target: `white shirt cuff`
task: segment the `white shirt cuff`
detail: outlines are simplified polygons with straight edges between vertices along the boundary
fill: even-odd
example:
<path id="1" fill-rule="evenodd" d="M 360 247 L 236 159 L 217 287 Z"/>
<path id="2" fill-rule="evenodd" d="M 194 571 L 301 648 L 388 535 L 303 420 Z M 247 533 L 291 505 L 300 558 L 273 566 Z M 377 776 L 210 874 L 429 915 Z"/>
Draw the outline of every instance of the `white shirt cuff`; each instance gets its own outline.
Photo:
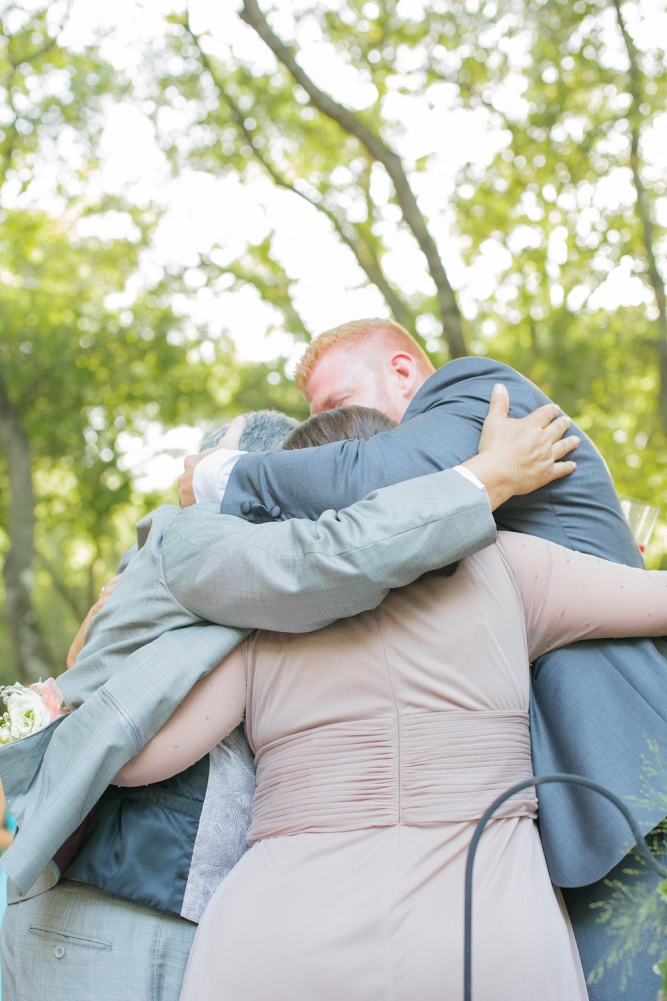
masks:
<path id="1" fill-rule="evenodd" d="M 220 504 L 224 495 L 232 469 L 238 460 L 246 452 L 222 448 L 218 448 L 199 462 L 195 468 L 193 478 L 193 490 L 197 503 L 208 502 Z"/>
<path id="2" fill-rule="evenodd" d="M 451 468 L 469 481 L 479 489 L 486 491 L 485 486 L 481 482 L 468 468 L 461 465 L 456 466 Z"/>

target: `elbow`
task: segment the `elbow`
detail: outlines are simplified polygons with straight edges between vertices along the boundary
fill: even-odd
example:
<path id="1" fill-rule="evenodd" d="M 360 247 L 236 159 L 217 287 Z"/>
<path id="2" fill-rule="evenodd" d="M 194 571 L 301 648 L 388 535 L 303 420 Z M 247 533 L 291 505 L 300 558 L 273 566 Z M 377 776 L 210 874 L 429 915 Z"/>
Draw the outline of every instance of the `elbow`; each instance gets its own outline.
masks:
<path id="1" fill-rule="evenodd" d="M 147 785 L 160 779 L 150 778 L 143 774 L 142 769 L 135 762 L 130 761 L 120 770 L 112 781 L 111 785 L 123 788 L 132 788 Z"/>
<path id="2" fill-rule="evenodd" d="M 128 779 L 125 768 L 124 768 L 113 778 L 110 784 L 114 786 L 123 788 L 129 787 L 133 784 L 127 780 Z"/>

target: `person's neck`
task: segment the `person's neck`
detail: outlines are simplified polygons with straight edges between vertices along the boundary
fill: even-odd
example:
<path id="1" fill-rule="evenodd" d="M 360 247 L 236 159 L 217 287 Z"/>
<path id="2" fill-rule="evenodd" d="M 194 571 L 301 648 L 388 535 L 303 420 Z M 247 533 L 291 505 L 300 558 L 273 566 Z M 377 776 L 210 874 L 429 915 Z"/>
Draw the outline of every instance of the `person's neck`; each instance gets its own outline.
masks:
<path id="1" fill-rule="evenodd" d="M 407 411 L 412 401 L 430 377 L 435 372 L 435 368 L 428 376 L 421 376 L 416 379 L 411 389 L 409 397 L 406 397 L 406 405 L 405 410 Z"/>
<path id="2" fill-rule="evenodd" d="M 414 399 L 428 380 L 436 371 L 434 368 L 433 371 L 427 375 L 418 377 L 413 384 L 409 397 L 406 396 L 405 401 L 405 407 L 401 417 L 401 421 L 404 418 Z"/>
<path id="3" fill-rule="evenodd" d="M 433 368 L 431 372 L 428 373 L 428 375 L 419 376 L 415 381 L 413 388 L 411 397 L 410 402 L 432 375 L 435 374 L 435 368 Z"/>

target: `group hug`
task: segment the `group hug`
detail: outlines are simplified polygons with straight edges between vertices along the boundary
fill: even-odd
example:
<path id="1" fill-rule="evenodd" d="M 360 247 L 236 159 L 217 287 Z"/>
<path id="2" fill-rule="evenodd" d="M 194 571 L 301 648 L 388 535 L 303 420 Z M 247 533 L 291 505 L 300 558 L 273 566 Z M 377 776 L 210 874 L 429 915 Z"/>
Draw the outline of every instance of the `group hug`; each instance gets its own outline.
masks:
<path id="1" fill-rule="evenodd" d="M 534 775 L 561 771 L 593 779 L 628 802 L 647 835 L 664 817 L 634 808 L 649 744 L 667 745 L 667 573 L 645 570 L 604 461 L 592 442 L 537 387 L 509 367 L 481 357 L 453 360 L 437 371 L 413 336 L 393 321 L 373 319 L 345 323 L 310 342 L 295 375 L 312 413 L 303 424 L 273 410 L 247 414 L 220 428 L 186 464 L 178 482 L 180 506 L 164 505 L 139 522 L 136 542 L 78 632 L 67 669 L 56 680 L 67 710 L 36 733 L 0 748 L 0 777 L 19 832 L 1 860 L 10 881 L 1 937 L 3 1001 L 421 1001 L 463 999 L 464 871 L 475 825 L 499 794 Z M 607 959 L 615 941 L 598 917 L 613 879 L 625 879 L 632 839 L 624 818 L 591 790 L 555 784 L 528 787 L 503 802 L 480 841 L 474 871 L 472 994 L 478 1001 L 654 1001 L 661 985 L 647 949 L 638 950 L 628 983 Z M 642 867 L 631 879 L 657 885 L 658 875 Z"/>

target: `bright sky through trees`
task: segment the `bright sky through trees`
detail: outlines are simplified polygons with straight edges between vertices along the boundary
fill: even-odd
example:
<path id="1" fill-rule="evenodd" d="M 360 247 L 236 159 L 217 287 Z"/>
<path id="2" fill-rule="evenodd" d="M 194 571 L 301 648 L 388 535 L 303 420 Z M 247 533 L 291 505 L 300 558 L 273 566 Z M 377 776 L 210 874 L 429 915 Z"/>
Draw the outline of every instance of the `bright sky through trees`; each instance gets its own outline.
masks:
<path id="1" fill-rule="evenodd" d="M 107 106 L 100 153 L 102 165 L 98 182 L 110 193 L 122 193 L 141 204 L 157 198 L 167 209 L 143 266 L 198 263 L 198 254 L 219 245 L 218 259 L 237 257 L 247 243 L 260 241 L 272 229 L 279 235 L 274 250 L 287 271 L 297 279 L 294 293 L 299 310 L 314 333 L 348 319 L 385 312 L 379 292 L 369 285 L 333 233 L 306 207 L 259 175 L 248 183 L 232 175 L 222 178 L 188 170 L 173 179 L 165 158 L 156 144 L 154 126 L 135 98 Z M 471 267 L 462 262 L 452 230 L 450 203 L 459 170 L 466 164 L 486 166 L 496 152 L 506 147 L 510 135 L 484 109 L 468 110 L 456 107 L 451 89 L 442 85 L 429 101 L 409 95 L 412 66 L 408 54 L 396 60 L 408 93 L 391 92 L 385 100 L 387 115 L 396 121 L 395 147 L 411 163 L 428 156 L 430 169 L 419 178 L 419 197 L 442 245 L 464 314 L 474 318 L 476 301 L 487 297 L 505 264 L 508 252 L 490 242 Z M 94 43 L 104 31 L 101 54 L 129 75 L 140 91 L 145 46 L 157 48 L 164 43 L 165 13 L 185 9 L 180 0 L 119 0 L 111 5 L 74 0 L 64 40 L 75 46 Z M 195 318 L 214 325 L 221 314 L 241 357 L 252 360 L 299 354 L 304 349 L 287 334 L 266 331 L 275 318 L 272 308 L 246 288 L 212 303 L 203 299 Z M 239 19 L 237 5 L 216 0 L 190 0 L 189 9 L 194 30 L 209 33 L 210 49 L 224 57 L 228 52 L 265 72 L 273 60 L 264 43 Z M 302 61 L 321 87 L 357 110 L 376 100 L 375 88 L 344 63 L 323 39 L 303 33 Z M 420 256 L 408 240 L 398 235 L 384 266 L 406 291 L 428 291 L 431 284 Z M 622 263 L 596 293 L 598 305 L 612 309 L 641 302 L 647 292 Z M 628 4 L 628 21 L 638 44 L 667 35 L 667 10 L 662 0 L 646 0 L 637 9 Z M 632 202 L 634 196 L 627 168 L 618 168 L 596 186 L 594 201 L 604 205 Z M 642 138 L 647 171 L 663 172 L 667 151 L 667 113 Z M 522 114 L 522 82 L 518 74 L 496 93 L 494 105 L 512 117 Z M 126 234 L 127 218 L 111 213 L 102 222 L 98 217 L 83 231 L 111 238 Z M 308 6 L 304 1 L 278 0 L 275 27 L 289 35 L 294 32 L 293 12 Z M 625 68 L 610 16 L 609 41 L 605 53 L 609 66 Z M 506 47 L 518 69 L 525 61 L 526 36 L 507 40 Z M 49 175 L 27 195 L 49 204 Z M 400 0 L 405 17 L 423 14 L 421 0 Z M 188 127 L 187 113 L 172 108 L 170 126 L 175 130 Z M 552 253 L 557 260 L 561 250 L 557 230 L 552 237 Z M 667 199 L 661 199 L 659 221 L 667 226 Z M 374 195 L 381 200 L 386 181 L 378 176 Z M 377 5 L 371 0 L 364 9 L 371 18 Z M 58 16 L 59 3 L 52 3 L 52 17 Z M 189 280 L 196 286 L 199 277 L 193 272 Z"/>

